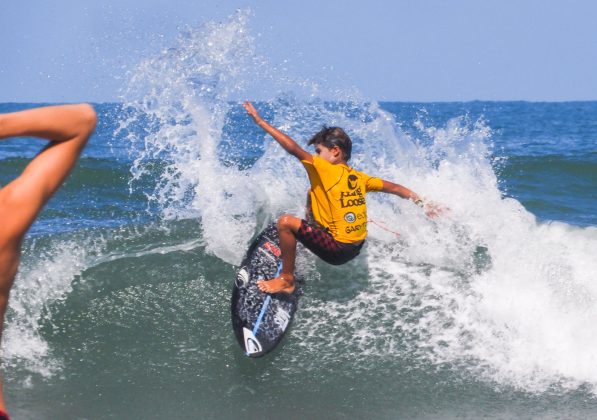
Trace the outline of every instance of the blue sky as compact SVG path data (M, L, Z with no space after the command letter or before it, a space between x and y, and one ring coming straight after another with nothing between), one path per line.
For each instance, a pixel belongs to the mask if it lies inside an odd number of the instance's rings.
M33 102L108 101L117 100L129 70L142 60L171 45L183 28L197 26L206 21L224 21L238 9L251 8L250 29L256 38L256 49L273 64L289 61L293 73L306 78L333 80L343 88L354 88L367 98L379 100L416 101L519 100L548 101L597 100L597 2L588 0L500 0L396 0L392 1L266 0L241 1L233 0L95 0L36 0L26 1L4 0L0 9L0 102Z

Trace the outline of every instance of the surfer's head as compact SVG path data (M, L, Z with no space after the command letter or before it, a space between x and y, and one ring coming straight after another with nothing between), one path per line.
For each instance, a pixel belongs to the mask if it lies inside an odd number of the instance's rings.
M345 162L349 160L351 156L352 142L350 138L341 127L327 127L325 126L309 140L308 145L315 145L317 150L318 145L323 146L329 150L331 156L335 156L336 147L341 155L341 160L345 161Z

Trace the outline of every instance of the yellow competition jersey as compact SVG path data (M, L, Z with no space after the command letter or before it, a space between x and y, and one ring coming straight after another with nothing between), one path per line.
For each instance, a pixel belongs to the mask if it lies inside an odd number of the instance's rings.
M311 189L309 193L312 212L316 222L329 229L332 235L338 242L351 243L364 240L367 235L367 212L365 194L371 191L378 191L382 189L384 183L380 178L372 177L362 172L357 171L344 164L333 164L317 156L313 156L313 163L306 161L301 161L307 171L311 185Z

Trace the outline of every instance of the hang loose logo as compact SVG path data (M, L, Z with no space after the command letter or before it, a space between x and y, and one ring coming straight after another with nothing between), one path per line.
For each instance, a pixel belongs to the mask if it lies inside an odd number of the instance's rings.
M350 190L354 190L357 186L358 177L356 175L352 174L353 175L349 175L347 181L348 187Z

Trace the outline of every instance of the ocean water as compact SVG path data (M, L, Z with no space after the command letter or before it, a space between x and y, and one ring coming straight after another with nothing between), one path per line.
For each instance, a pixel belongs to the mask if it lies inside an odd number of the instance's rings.
M5 393L15 419L125 419L166 418L179 419L508 418L597 418L597 162L597 102L540 103L518 102L422 103L378 102L361 98L356 89L291 77L255 53L246 15L240 14L223 23L210 22L183 32L172 46L146 59L129 76L120 102L95 104L100 124L76 169L33 226L24 245L22 264L12 293L2 346ZM246 359L234 338L230 323L229 300L235 272L252 237L282 212L303 214L308 181L301 166L254 125L241 108L240 101L258 83L273 87L255 104L265 117L303 144L323 124L343 126L354 140L353 167L404 185L451 210L435 221L428 219L410 202L382 194L368 194L370 236L360 257L344 266L332 268L301 250L298 265L308 281L293 327L279 348L261 360ZM43 144L35 139L20 139L0 142L0 186L14 178ZM0 113L42 105L3 103Z

